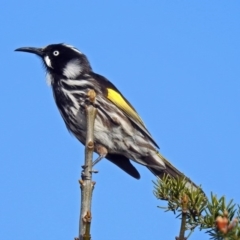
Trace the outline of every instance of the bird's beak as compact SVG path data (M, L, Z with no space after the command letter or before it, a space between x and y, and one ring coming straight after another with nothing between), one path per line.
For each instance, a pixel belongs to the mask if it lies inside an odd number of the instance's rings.
M23 47L15 49L15 51L27 52L36 54L37 55L41 57L42 57L44 53L43 54L43 49L41 48L27 47Z

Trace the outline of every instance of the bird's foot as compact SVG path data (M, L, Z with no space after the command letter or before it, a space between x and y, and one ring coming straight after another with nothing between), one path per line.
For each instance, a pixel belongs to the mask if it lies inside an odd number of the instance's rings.
M96 144L96 151L99 155L97 159L94 161L93 160L92 166L96 165L96 164L104 158L105 158L108 153L108 150L106 149L107 148L99 144Z
M107 149L103 146L99 144L96 144L96 151L99 155L96 160L92 162L92 167L94 166L104 158L105 158L108 153ZM84 172L86 169L87 167L88 169L88 165L83 165L81 166L83 170L82 169L82 174L84 174ZM96 170L92 169L91 172L92 173L98 173L98 170Z

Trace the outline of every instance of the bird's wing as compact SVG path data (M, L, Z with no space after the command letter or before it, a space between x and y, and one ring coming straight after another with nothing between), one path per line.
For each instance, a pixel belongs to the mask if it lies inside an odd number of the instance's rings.
M95 73L92 74L94 74L94 78L99 82L99 84L102 88L102 90L105 95L105 97L120 109L121 109L124 114L130 119L132 123L134 123L143 134L145 134L156 147L159 148L157 144L153 139L151 135L144 124L142 120L134 108L129 102L120 92L112 83L102 76Z

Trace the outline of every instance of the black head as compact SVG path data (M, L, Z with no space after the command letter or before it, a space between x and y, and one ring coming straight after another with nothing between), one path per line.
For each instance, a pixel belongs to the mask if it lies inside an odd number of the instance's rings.
M33 53L37 55L42 59L45 66L48 72L54 74L62 75L68 78L75 78L82 73L86 73L91 71L91 67L85 55L81 53L78 49L70 45L64 44L52 44L42 48L24 47L16 49L15 51L19 51Z

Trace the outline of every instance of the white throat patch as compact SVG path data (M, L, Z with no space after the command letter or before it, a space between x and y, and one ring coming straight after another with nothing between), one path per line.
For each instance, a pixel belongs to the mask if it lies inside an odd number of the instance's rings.
M74 79L75 78L82 72L82 68L80 64L80 61L78 59L74 59L70 61L66 64L66 65L63 71L63 75L64 75L68 78Z
M48 67L53 68L51 64L51 61L49 57L47 56L45 56L44 59L45 62Z

